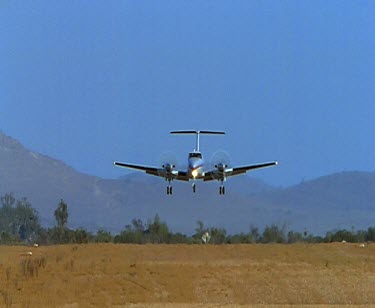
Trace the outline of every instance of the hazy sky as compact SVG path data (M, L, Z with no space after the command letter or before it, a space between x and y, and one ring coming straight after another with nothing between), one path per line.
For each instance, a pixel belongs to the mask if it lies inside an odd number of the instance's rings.
M113 160L156 165L165 151L174 151L181 165L186 162L187 152L194 148L194 136L169 136L170 129L218 129L227 131L227 136L202 136L201 149L208 161L217 148L229 151L233 165L279 160L279 167L255 171L251 175L276 185L285 186L334 172L346 170L375 170L375 2L370 1L162 1L34 1L0 0L0 130L17 139L30 149L64 161L79 171L108 178L114 178L129 172L112 166Z

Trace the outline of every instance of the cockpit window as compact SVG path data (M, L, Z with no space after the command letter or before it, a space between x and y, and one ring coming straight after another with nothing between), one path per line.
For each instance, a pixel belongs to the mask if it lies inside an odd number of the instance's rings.
M201 153L193 153L195 152L189 154L190 159L191 158L193 157L196 158L202 158L202 157Z

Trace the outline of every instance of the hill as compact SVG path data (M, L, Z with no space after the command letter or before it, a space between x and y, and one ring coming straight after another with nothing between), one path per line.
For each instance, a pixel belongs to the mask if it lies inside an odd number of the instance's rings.
M218 183L198 183L197 193L193 194L188 183L174 182L174 195L168 197L165 193L165 183L163 179L136 173L117 179L106 179L77 172L63 162L29 150L12 138L0 132L0 195L12 192L19 198L25 196L38 211L43 223L51 226L54 222L53 213L62 197L68 204L69 216L69 225L75 228L81 226L91 230L102 228L115 232L119 231L134 218L139 218L145 221L157 214L176 232L192 233L199 219L207 226L224 227L229 233L247 232L250 224L260 228L275 223L280 225L285 224L293 230L320 233L336 228L366 228L374 223L371 218L375 208L375 174L363 172L344 172L323 177L294 186L281 189L270 186L257 179L244 176L231 178L227 183L227 194L223 196L218 195ZM108 168L114 168L109 161Z
M338 173L325 176L295 186L265 194L258 195L258 202L262 204L264 203L277 204L282 208L288 209L294 218L292 222L295 227L300 230L307 229L308 231L321 232L335 229L346 228L350 230L352 228L366 228L375 224L373 214L375 210L375 173L352 171Z

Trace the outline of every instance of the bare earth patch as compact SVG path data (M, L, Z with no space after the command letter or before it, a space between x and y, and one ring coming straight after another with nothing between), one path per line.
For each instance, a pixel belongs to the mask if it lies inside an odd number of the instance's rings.
M84 307L184 307L287 307L293 305L315 307L335 306L340 307L345 306L350 307L375 305L375 244L362 248L357 244L339 244L251 245L138 245L106 244L66 245L42 247L0 247L0 307L63 307L67 308ZM26 255L31 250L32 255Z

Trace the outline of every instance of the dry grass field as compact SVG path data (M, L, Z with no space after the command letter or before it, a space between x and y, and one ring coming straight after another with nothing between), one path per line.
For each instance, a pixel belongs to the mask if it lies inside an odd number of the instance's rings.
M223 307L244 306L281 307L310 305L322 307L327 305L342 306L369 306L375 303L375 244L361 249L358 244L337 244L253 245L142 245L98 244L52 246L39 248L20 246L12 247L0 246L0 307L7 307L142 307ZM32 256L26 256L27 251L32 251Z

